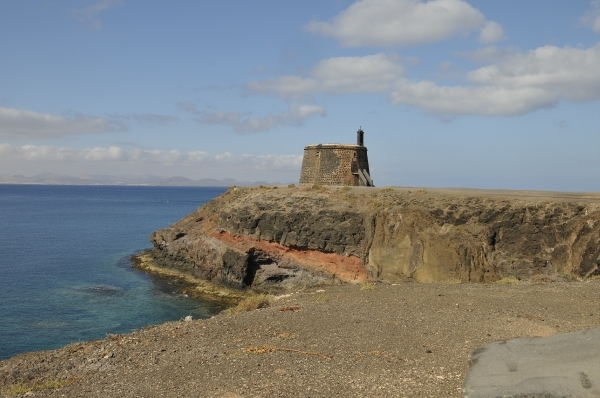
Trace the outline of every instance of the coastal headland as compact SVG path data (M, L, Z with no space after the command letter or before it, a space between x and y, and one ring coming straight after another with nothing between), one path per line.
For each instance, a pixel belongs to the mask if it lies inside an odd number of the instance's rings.
M233 188L175 224L152 235L154 249L137 257L137 267L185 281L188 290L234 302L250 291L271 291L271 302L269 307L233 315L222 313L209 319L170 322L122 335L111 335L101 340L74 344L55 350L22 354L0 362L0 396L14 396L21 393L39 397L163 396L168 397L193 396L228 398L288 396L333 397L460 396L471 352L484 344L520 336L546 336L600 326L600 271L600 194L443 189L294 186L284 187Z
M226 286L270 291L295 288L334 282L362 283L368 279L392 283L407 279L425 283L492 282L505 278L524 280L532 279L588 278L600 273L600 194L578 194L523 191L497 191L485 190L291 186L285 187L233 188L170 227L155 232L150 238L155 248L145 255L152 258L157 269L174 269L197 278Z

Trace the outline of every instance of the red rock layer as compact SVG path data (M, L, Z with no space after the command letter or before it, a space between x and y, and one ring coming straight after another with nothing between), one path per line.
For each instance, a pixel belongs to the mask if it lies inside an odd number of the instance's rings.
M271 257L280 259L282 263L294 263L311 272L321 272L345 282L358 283L368 279L368 273L358 257L352 256L345 256L334 253L326 253L314 250L291 248L274 242L260 241L244 236L233 235L225 231L209 233L211 236L229 246L232 246L241 251L247 252L253 249L262 251L269 254Z

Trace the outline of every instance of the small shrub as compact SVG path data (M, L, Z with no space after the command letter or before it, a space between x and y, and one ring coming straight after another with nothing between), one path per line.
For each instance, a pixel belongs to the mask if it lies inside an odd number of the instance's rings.
M345 186L340 189L342 192L346 192L350 190L351 188L349 186Z
M256 294L244 298L234 307L229 308L226 312L230 315L236 314L238 313L252 311L260 308L264 308L268 307L273 299L273 296L269 294Z
M367 281L360 284L360 289L361 291L368 290L374 290L375 288L375 283L372 281Z
M559 278L565 281L570 282L577 281L578 279L576 275L572 273L560 273L562 274L558 274L558 278Z
M289 183L288 188L295 188L296 187L295 184L290 184Z
M520 281L520 280L513 276L507 276L509 277L505 277L495 282L498 284L510 284L519 283Z
M318 294L312 298L312 301L316 302L320 302L327 301L328 299L327 295L323 294Z
M317 184L314 184L312 187L313 190L321 190L322 188L322 186Z

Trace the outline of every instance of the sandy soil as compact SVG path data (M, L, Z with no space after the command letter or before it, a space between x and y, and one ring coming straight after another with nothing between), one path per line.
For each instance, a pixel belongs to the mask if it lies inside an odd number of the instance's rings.
M445 397L460 396L469 356L474 349L489 342L520 336L544 336L600 326L600 279L583 282L492 284L420 284L408 282L362 286L350 285L326 286L295 292L274 302L269 308L233 315L222 314L206 320L171 322L126 335L110 336L103 340L74 344L58 350L25 354L0 362L0 395L6 396L15 385L24 382L42 387L63 387L30 392L28 396L43 397L261 397Z

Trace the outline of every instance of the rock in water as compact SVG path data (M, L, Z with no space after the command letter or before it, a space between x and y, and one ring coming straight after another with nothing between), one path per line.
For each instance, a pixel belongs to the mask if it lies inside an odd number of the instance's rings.
M519 338L491 343L476 350L471 355L470 368L463 384L464 398L557 398L576 397L580 398L600 396L600 329L590 329L576 332L545 337Z

